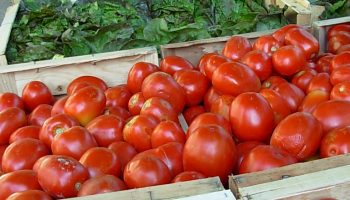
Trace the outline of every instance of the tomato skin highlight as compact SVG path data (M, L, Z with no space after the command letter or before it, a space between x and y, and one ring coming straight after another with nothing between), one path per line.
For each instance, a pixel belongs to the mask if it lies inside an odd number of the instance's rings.
M194 66L189 61L184 58L178 56L174 56L173 55L169 56L166 56L160 63L160 70L171 75L174 75L175 72L186 69L194 69Z

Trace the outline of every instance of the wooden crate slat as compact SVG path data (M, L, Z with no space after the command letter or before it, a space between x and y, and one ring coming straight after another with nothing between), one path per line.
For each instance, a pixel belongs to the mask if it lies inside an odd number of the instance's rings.
M205 199L212 200L236 200L236 199L230 190L223 190L221 191L204 194L187 197L176 199L179 200L201 200Z
M19 7L19 3L17 3L9 7L8 8L6 11L5 16L1 25L0 28L1 37L0 42L0 55L4 55L6 51L7 44L9 40L11 32L12 26L16 17L17 12Z

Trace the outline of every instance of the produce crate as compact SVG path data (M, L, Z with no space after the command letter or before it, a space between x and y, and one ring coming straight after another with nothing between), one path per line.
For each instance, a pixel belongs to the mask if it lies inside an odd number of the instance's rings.
M230 188L235 195L237 199L263 200L280 199L320 199L325 198L348 199L350 194L350 154L346 154L338 156L301 163L291 165L260 172L238 175L229 177L229 182Z

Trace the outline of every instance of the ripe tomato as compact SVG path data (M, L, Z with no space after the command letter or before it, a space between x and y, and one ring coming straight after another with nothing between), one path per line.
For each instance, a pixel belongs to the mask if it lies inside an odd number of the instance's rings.
M121 171L123 172L126 165L137 153L137 152L133 146L128 143L123 141L118 141L120 142L115 142L109 145L108 148L112 150L117 156L121 163Z
M320 103L325 102L329 100L329 93L325 91L321 90L314 90L307 94L300 105L298 109L298 111L303 112L312 113L315 109Z
M236 97L233 101L231 105L230 112L230 120L234 136L240 141L259 141L263 142L269 139L273 130L275 121L274 120L274 113L267 100L259 93L248 92L240 95Z
M307 88L309 84L313 78L318 73L315 70L311 69L303 69L294 75L292 79L292 83L301 89L306 93L307 92Z
M320 90L324 91L328 93L330 93L332 86L330 82L330 77L328 73L322 72L324 73L319 73L312 78L307 88L307 93L309 93L312 91L316 90Z
M288 45L292 45L300 47L304 52L307 60L311 60L315 58L317 55L319 51L319 43L317 39L310 33L306 30L302 28L293 28L288 30L285 36L285 43Z
M108 87L106 83L101 79L97 77L93 76L81 76L77 78L76 78L70 82L70 83L67 87L67 94L70 95L71 95L82 88L88 86L94 86L102 90L103 91L107 90Z
M146 100L141 109L140 114L141 115L151 115L155 117L159 121L172 120L170 121L178 122L178 113L174 110L172 106L168 101L163 99L164 98L156 97L152 97L147 100Z
M151 140L152 148L156 148L167 143L172 142L178 142L184 144L186 140L186 137L184 132L179 124L169 120L167 121L161 121L154 129L151 135Z
M347 45L344 45L338 48L337 52L336 53L336 54L340 54L344 52L349 52L350 50L350 44L345 44Z
M236 145L237 152L237 156L238 158L234 168L234 173L237 174L239 173L240 166L242 162L243 159L248 155L251 150L260 145L263 145L263 143L255 141L249 141L247 142L243 142Z
M123 181L116 177L112 175L103 175L103 176L91 178L88 180L84 182L79 191L77 196L79 197L91 195L106 193L120 191L125 190L128 188L127 187Z
M270 144L275 147L282 149L288 152L296 158L301 161L303 161L315 155L317 151L321 141L323 135L321 123L309 113L298 112L290 115L280 122L275 129L271 137Z
M143 92L138 92L131 96L128 103L128 109L130 113L132 116L139 115L142 107L145 101L146 101L142 93Z
M119 177L121 173L121 163L117 155L111 150L107 148L103 147L93 147L95 148L91 148L84 153L80 159L79 162L88 169L90 177L97 177L106 174L113 175L117 177Z
M327 51L331 53L335 54L340 47L347 44L350 44L350 32L339 31L336 35L335 35L331 37L328 41Z
M205 72L205 67L208 63L209 58L214 55L219 55L215 53L207 53L203 55L200 59L197 66L197 70L198 68L199 70L202 74L206 75Z
M350 52L343 52L343 53L333 56L333 59L331 61L330 70L331 74L334 70L339 68L343 66L347 66L350 67L349 58L350 60Z
M154 72L159 71L159 69L157 65L151 63L143 62L137 62L139 63L135 63L129 71L127 79L127 87L131 93L135 94L136 93L141 91L142 82L146 77Z
M92 134L96 141L99 146L103 147L107 147L112 143L118 141L122 141L123 139L123 128L125 124L124 120L117 116L113 115L102 115L90 121L86 126L86 129Z
M275 31L272 35L274 38L282 44L286 43L285 42L285 36L287 32L291 29L296 28L301 28L301 26L299 25L294 24L291 24L287 25Z
M161 60L160 65L160 70L171 75L172 75L177 71L183 70L186 69L192 69L195 67L189 61L184 58L178 56L170 55L172 56L167 56Z
M0 145L0 177L2 174L3 173L1 168L2 164L2 158L5 151L8 146L9 145Z
M53 154L69 156L79 160L84 153L91 148L96 147L97 145L96 141L92 135L84 128L79 126L75 126L71 128L70 128L64 132L56 135L53 139L52 141L51 148Z
M350 24L348 23L343 23L345 24L340 24L332 26L327 32L327 40L331 39L331 37L335 36L341 32L350 32Z
M51 117L52 106L47 104L42 104L38 106L32 111L28 118L28 122L31 126L32 125L42 126L47 119Z
M206 110L206 111L210 111L211 109L211 107L214 101L219 98L222 94L221 92L217 90L213 87L210 87L204 97L204 106Z
M262 51L267 54L267 55L272 56L273 53L279 48L283 46L284 45L272 36L270 35L265 35L260 37L256 40L255 41L253 45L253 50L258 50Z
M235 97L228 95L222 95L212 103L211 110L209 110L213 113L215 113L221 115L227 120L229 121L229 113L232 101L233 101Z
M53 156L55 157L59 157L59 155L46 155L40 158L34 163L33 167L33 171L36 173L37 173L40 167L44 160Z
M102 114L106 106L106 98L102 90L96 87L92 86L88 86L81 89L69 96L65 104L64 110L66 114L71 116L78 120L80 124L84 126L88 124L91 120L98 116Z
M173 178L178 174L182 172L183 172L183 151L184 145L181 143L175 142L171 142L160 146L156 149L156 157L157 157L163 161L163 162L168 168L170 171L172 179Z
M330 94L330 99L339 100L346 100L350 101L350 81L345 81L347 82L342 82L335 85L332 90Z
M142 84L142 92L145 99L148 99L152 97L158 97L162 98L166 100L172 105L176 112L180 113L183 109L185 105L186 101L186 96L185 92L181 86L174 80L172 76L163 72L156 72L146 77Z
M228 58L232 59L233 60L239 60L247 53L252 50L252 47L248 39L244 37L240 36L233 36L227 41L222 51L222 54Z
M270 76L269 78L265 80L262 84L262 89L266 88L269 89L275 89L276 86L282 83L288 82L285 79L280 76Z
M158 124L159 123L158 119L154 117L151 115L138 115L133 117L130 121L125 124L123 131L123 136L124 140L130 144L139 152L141 152L146 150L151 149L151 135L154 129Z
M185 171L183 172L182 172L175 177L172 181L172 183L181 182L189 181L194 180L203 179L207 177L201 173L194 171Z
M280 74L282 75L286 75L287 76L292 75L300 71L302 66L306 65L306 56L302 49L296 46L289 45L279 48L272 56L272 61L274 69Z
M204 96L210 85L210 83L206 76L201 73L201 72L194 70L180 70L182 71L177 71L173 76L176 82L185 90L186 96L186 105L189 106L197 105L202 102Z
M24 104L22 99L16 94L8 92L5 92L0 94L0 112L7 108L12 107L17 107L23 110L24 108Z
M183 154L183 166L185 171L197 171L203 174L208 177L219 176L222 182L225 183L227 182L228 176L232 171L236 162L237 156L236 147L234 142L232 138L225 129L217 125L202 125L202 126L193 131L191 135L186 142L184 147Z
M38 174L38 180L44 191L51 195L52 197L57 198L66 198L73 197L77 196L79 190L84 182L89 178L89 174L87 169L75 159L70 157L64 156L51 156L44 159L44 160L39 167L37 174Z
M64 97L59 98L54 104L51 111L51 116L54 116L60 114L64 114L64 107L66 102L68 98L68 96L64 96Z
M300 89L296 86L290 83L286 82L287 83L282 83L276 86L274 90L278 92L281 96L287 103L293 113L294 112L298 109L298 107L301 103L305 95L301 89Z
M51 105L54 101L54 97L52 96L51 92L47 86L43 83L39 81L31 81L25 85L22 91L22 99L24 103L24 105L27 111L33 111L38 105L43 104L47 104Z
M332 61L334 57L334 55L327 55L325 56L324 56L318 59L317 63L316 64L316 71L320 73L324 72L329 73L330 73L331 60Z
M332 130L336 128L338 128L350 125L350 102L345 100L330 100L319 104L312 113L315 118L322 123L324 133L327 133Z
M122 107L118 106L113 106L111 107L106 107L105 111L104 112L105 115L113 115L120 118L125 122L128 121L128 120L131 116L130 112L126 109Z
M187 125L191 124L196 117L201 114L206 112L204 106L192 106L187 108L183 111L183 115L187 124Z
M112 106L112 107L116 106L120 106L124 108L127 108L128 102L130 98L132 95L132 93L128 90L126 85L119 85L109 88L105 91L106 101L106 106Z
M267 54L259 50L255 50L247 53L241 60L241 62L245 64L253 70L259 78L262 81L266 79L271 75L272 71L272 61L271 57Z
M214 55L209 58L205 66L204 67L204 73L206 77L210 80L212 80L212 76L215 70L222 64L227 62L231 62L232 60L224 56L220 55Z
M333 85L350 80L350 65L346 66L342 66L338 68L333 70L330 76L330 81Z
M39 135L41 127L40 126L28 125L30 126L25 126L17 129L17 130L12 133L9 139L9 142L10 144L18 140L25 139L23 138L28 138L39 139Z
M156 157L152 156L145 156L135 159L131 160L126 166L124 172L124 180L128 188L137 188L158 185L170 183L171 179L171 174L168 168L161 160Z
M346 126L344 127L335 129L326 134L323 138L321 143L320 150L320 155L322 158L334 156L343 154L350 153L350 126Z
M39 138L47 147L51 148L51 144L54 137L58 134L62 133L68 129L79 124L76 120L65 114L58 114L58 115L51 117L45 121L40 131Z
M258 77L254 72L254 71L244 64L236 62L231 63L225 63L220 65L218 69L214 71L212 79L212 83L214 88L218 90L224 94L235 96L245 92L259 92L261 85L260 81Z
M248 173L262 171L270 169L284 166L292 164L297 163L297 159L287 152L281 149L268 145L258 145L248 153L242 161L242 162L239 169L239 174Z
M0 199L4 200L11 195L17 192L19 192L29 190L41 190L41 188L38 182L37 176L35 172L31 170L18 170L20 171L16 171L5 174L1 176L0 177L0 189L1 193L0 194Z
M27 119L26 115L24 111L16 107L9 107L11 108L7 108L0 112L0 125L1 123L0 130L0 145L7 144L9 143L9 139L11 134L17 129L27 125Z
M52 198L46 193L40 190L25 190L27 191L17 192L9 196L6 200L52 200Z

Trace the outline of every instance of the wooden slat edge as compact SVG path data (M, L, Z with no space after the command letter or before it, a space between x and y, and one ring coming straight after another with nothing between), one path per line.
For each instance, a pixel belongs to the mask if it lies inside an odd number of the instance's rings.
M338 24L349 22L350 22L350 16L346 16L348 17L343 17L331 19L318 21L313 22L313 27L320 27L329 26L333 25Z
M8 7L6 11L5 16L1 25L0 30L0 39L1 37L0 44L0 55L4 55L6 51L8 41L9 41L10 36L12 28L12 24L13 24L16 17L19 6L19 4L18 3Z
M177 200L201 200L205 199L216 200L236 200L236 199L230 190L224 190L222 191L213 192L199 195L198 195L187 197L176 199Z
M284 4L288 6L296 12L296 13L301 14L311 14L310 5L310 3L306 1L302 0L277 0L281 3L277 2L277 5L282 5Z
M8 65L7 64L7 60L5 55L0 55L0 67Z

